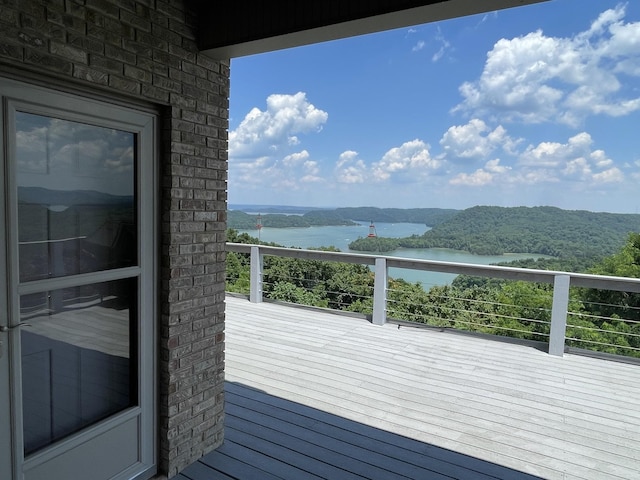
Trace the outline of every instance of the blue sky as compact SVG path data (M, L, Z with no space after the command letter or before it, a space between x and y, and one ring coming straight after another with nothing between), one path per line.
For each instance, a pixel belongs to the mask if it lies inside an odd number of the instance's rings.
M640 1L554 0L546 3L235 59L231 62L228 199L230 203L335 207L349 206L466 208L475 205L524 206L551 205L569 209L640 213Z

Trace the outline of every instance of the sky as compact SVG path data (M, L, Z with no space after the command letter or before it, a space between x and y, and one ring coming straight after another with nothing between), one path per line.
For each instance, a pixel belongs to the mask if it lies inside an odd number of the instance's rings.
M551 205L566 209L640 214L640 1L580 0L554 0L544 3L307 46L231 59L228 203L328 207L467 208L476 205L517 206Z

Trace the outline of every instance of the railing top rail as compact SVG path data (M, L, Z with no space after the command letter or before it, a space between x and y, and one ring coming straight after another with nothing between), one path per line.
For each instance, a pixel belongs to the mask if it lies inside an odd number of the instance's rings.
M337 252L291 248L277 247L249 244L227 243L227 250L239 253L250 253L252 247L258 246L263 254L268 255L309 260L332 261L370 265L374 265L376 256L365 254L356 254L344 252Z
M242 253L250 253L252 247L258 247L263 254L268 255L309 260L332 261L370 265L375 265L375 258L385 258L387 266L401 268L478 276L545 283L553 283L556 276L561 275L568 275L571 280L571 286L640 293L640 279L546 270L531 269L493 265L485 265L429 260L403 258L369 254L357 254L345 252L333 252L318 250L311 250L236 243L227 243L227 251Z

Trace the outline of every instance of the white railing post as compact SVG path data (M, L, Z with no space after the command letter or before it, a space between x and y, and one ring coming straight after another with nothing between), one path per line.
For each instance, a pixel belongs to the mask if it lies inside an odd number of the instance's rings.
M262 303L262 283L263 261L263 256L260 252L259 246L251 246L250 263L250 302L255 303Z
M372 323L376 325L382 325L386 323L387 286L388 276L388 270L385 258L376 258L375 263L374 288L373 299L373 308Z
M549 354L562 357L564 353L569 296L570 275L556 275L554 279L553 297L549 345Z

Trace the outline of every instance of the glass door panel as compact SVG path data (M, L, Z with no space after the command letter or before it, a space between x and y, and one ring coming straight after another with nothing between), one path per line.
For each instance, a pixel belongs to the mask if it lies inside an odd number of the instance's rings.
M131 339L136 321L136 303L134 282L129 279L56 290L21 296L21 322L30 325L21 334L23 425L23 437L25 456L111 415L136 404L136 364Z
M134 405L137 398L135 364L130 347L136 344L136 278L124 278L113 282L83 284L65 288L46 288L52 279L135 266L138 248L135 193L136 149L135 135L130 132L16 110L15 115L15 146L19 275L20 285L46 280L40 290L20 297L20 322L31 326L21 334L23 434L24 455L28 455L111 415Z
M25 282L137 265L137 236L135 208L135 135L129 132L18 111L15 115L16 132L15 149L17 180L20 282Z

